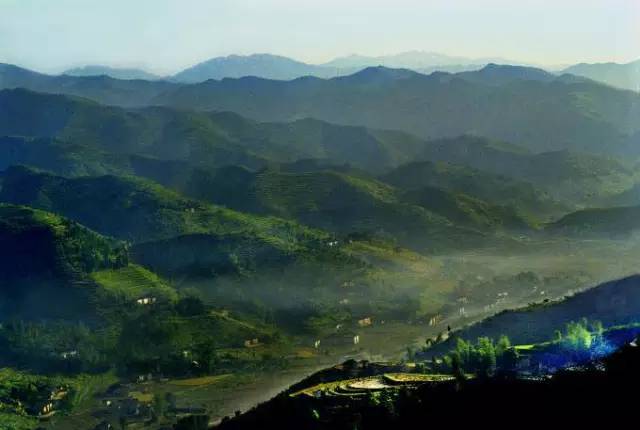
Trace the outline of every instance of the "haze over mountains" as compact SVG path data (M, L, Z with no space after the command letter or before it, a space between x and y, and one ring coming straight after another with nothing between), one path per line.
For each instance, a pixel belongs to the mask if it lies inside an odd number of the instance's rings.
M637 271L640 194L640 94L575 74L555 74L539 68L417 53L385 57L348 57L320 66L269 55L232 56L203 63L170 78L158 79L138 71L94 67L54 76L0 63L0 310L11 317L11 325L0 324L0 365L26 369L62 369L75 377L86 371L134 381L140 375L163 375L145 386L160 393L177 390L174 380L227 377L232 383L204 382L246 400L244 376L254 381L294 365L306 372L345 357L368 357L369 350L359 344L359 338L397 354L418 337L442 337L448 325L460 325L503 309L542 301ZM115 418L101 403L88 409ZM576 315L558 307L559 322ZM637 300L626 288L621 294L629 297L631 314ZM198 381L180 396L200 390ZM68 351L78 351L74 360L63 358ZM92 412L85 422L98 425ZM41 262L30 270L33 255ZM425 75L431 64L439 70Z
M527 64L502 58L469 58L422 51L410 51L402 53L382 56L364 56L355 54L337 58L321 64L310 64L283 56L270 54L234 55L213 58L191 66L170 76L160 76L141 69L112 67L104 65L89 65L65 70L63 74L74 76L107 76L118 79L170 80L181 83L199 83L210 79L239 78L250 76L278 80L292 80L300 77L309 76L328 78L350 75L368 67L383 66L389 68L403 68L426 74L438 71L452 73L478 70L489 64L495 64L527 66ZM589 64L583 63L565 68L559 74L570 74L587 78L620 88L638 91L640 84L640 65L640 60L626 64L608 63Z
M119 80L103 77L48 76L6 65L0 68L0 88L24 87L37 91L69 94L90 98L102 103L126 106L163 105L185 109L231 111L259 121L293 121L309 117L333 123L404 131L426 139L472 134L513 142L535 152L569 149L575 151L620 155L637 153L640 126L634 120L640 111L640 96L569 75L555 76L538 69L510 66L489 65L476 72L420 74L409 70L372 67L348 76L326 79L308 77L287 81L275 81L252 77L208 81L189 85L158 81Z
M563 72L585 77L597 81L605 83L612 86L635 91L640 91L640 60L624 64L612 63L603 63L591 64L583 63L572 66L564 70Z
M62 73L63 75L78 76L99 76L103 75L118 79L122 79L129 80L133 79L148 80L156 80L161 79L161 77L137 68L116 68L107 66L95 65L88 65L86 66L73 68L66 70Z

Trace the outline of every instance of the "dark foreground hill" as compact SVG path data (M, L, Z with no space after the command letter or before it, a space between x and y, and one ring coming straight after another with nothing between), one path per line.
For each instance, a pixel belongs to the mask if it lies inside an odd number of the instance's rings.
M453 339L460 337L464 339L476 339L483 336L497 339L500 335L506 335L516 344L528 344L546 341L555 330L562 330L567 323L585 318L593 321L597 320L607 327L632 323L637 321L640 315L640 276L634 276L609 282L576 294L558 302L549 302L531 305L521 309L507 310L453 333L450 340L426 351L429 355L448 350L453 347Z
M217 428L235 430L268 427L287 429L355 429L370 430L400 428L420 428L422 422L429 426L477 426L478 420L490 413L500 415L491 421L491 427L502 429L513 428L515 420L526 418L527 426L543 427L552 422L554 426L591 428L602 425L627 426L630 418L621 411L633 411L634 401L630 394L640 382L640 349L636 346L626 346L602 361L584 368L561 372L549 378L522 379L506 376L466 380L462 378L453 381L424 383L416 388L400 389L393 392L381 391L362 396L347 391L334 397L291 396L286 392L238 417L223 421Z

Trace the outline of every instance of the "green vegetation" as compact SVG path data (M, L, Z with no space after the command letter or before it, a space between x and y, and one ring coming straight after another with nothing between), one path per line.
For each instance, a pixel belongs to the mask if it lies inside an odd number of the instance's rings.
M169 286L156 275L140 266L132 264L126 267L115 269L110 269L93 272L91 275L92 279L102 288L110 294L122 297L126 300L135 300L147 297L152 297L161 300L168 300L173 301L177 299L177 294L175 290Z
M52 273L64 274L66 272L88 272L102 268L124 266L127 261L127 251L125 246L118 242L99 235L78 224L51 213L20 206L0 204L0 276L6 280L29 274L34 275ZM33 264L28 267L23 266L28 259L32 259ZM15 244L22 244L17 249Z
M502 211L508 211L509 206L531 218L564 212L563 205L555 201L546 194L529 183L509 177L486 172L461 165L436 162L425 161L411 163L401 166L385 175L381 179L411 193L420 193L420 190L438 188L477 198L496 206L503 206ZM493 216L499 217L500 212Z
M499 367L502 371L507 371L515 369L517 358L518 358L517 349L512 348L509 338L505 336L501 336L495 345L493 340L487 337L479 337L475 345L460 338L456 338L456 347L449 355L445 357L445 364L455 371L461 369L465 372L475 374L480 377L487 377L493 375Z
M616 207L612 208L586 209L571 213L550 224L547 228L550 232L587 237L596 237L625 238L637 231L640 227L640 207Z
M572 295L603 279L612 279L636 270L639 247L632 241L604 240L635 232L636 207L574 210L615 201L633 201L639 178L634 167L638 126L628 120L640 105L638 96L585 81L564 79L533 69L492 66L475 73L425 75L376 67L341 79L300 79L294 83L245 79L180 86L164 82L123 82L108 78L48 77L0 66L4 84L60 93L42 94L22 89L0 90L0 207L0 364L28 377L4 379L28 393L46 390L57 377L70 386L68 411L80 408L82 418L68 416L68 428L88 422L99 401L92 394L110 382L136 380L126 393L167 413L173 390L194 404L222 402L236 383L249 385L295 368L298 376L343 357L407 354L412 361L430 353L445 358L399 367L380 374L368 373L313 383L319 391L387 414L418 385L440 384L444 391L480 380L489 384L494 374L508 374L538 353L579 360L618 335L582 318L625 327L636 318L640 301L634 277ZM17 407L10 388L0 394L0 418L28 428L37 415ZM314 423L326 422L326 409L314 408ZM495 312L496 316L456 331L456 327ZM432 347L424 352L412 344L421 335ZM292 122L259 122L220 109L231 109L259 120ZM317 393L308 393L297 400L315 402ZM78 95L112 104L106 105L62 94ZM217 112L187 110L213 107ZM504 311L528 303L525 309Z

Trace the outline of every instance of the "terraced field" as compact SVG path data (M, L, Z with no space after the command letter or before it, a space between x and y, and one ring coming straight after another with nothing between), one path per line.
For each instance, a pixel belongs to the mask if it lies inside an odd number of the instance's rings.
M129 266L118 269L111 269L103 270L92 273L92 277L100 286L113 295L120 295L132 300L147 296L152 296L160 298L164 298L172 301L177 298L176 291L159 278L158 276L138 265L130 264Z
M427 383L443 383L454 379L451 375L429 374L397 373L389 373L387 374L329 382L315 385L290 394L291 397L305 396L312 397L348 397L355 398L364 397L371 393L386 390L396 390L401 388L412 387Z

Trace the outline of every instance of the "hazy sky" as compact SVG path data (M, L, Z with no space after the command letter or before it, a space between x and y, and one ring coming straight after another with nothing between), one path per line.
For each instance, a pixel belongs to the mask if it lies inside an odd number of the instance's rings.
M629 61L640 58L640 0L0 0L0 61L17 64L43 71L56 72L68 67L86 64L105 64L121 66L141 66L159 73L168 73L215 56L232 54L271 53L289 56L308 62L324 62L334 57L353 53L380 55L411 50L435 51L452 55L477 57L496 56L532 63L552 65L580 62Z

